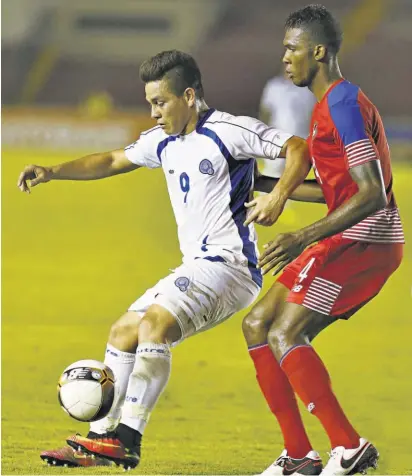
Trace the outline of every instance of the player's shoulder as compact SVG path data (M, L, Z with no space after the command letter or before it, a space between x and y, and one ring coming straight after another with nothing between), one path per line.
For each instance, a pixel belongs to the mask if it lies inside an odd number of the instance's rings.
M167 135L160 126L155 126L147 130L142 131L135 142L126 147L125 146L125 151L129 151L132 153L138 151L143 152L149 156L156 156L159 147L165 140L168 136Z
M139 138L140 139L145 141L146 142L158 142L164 139L168 135L163 131L162 126L158 125L146 130L141 132Z
M327 101L329 108L334 107L338 105L340 106L345 104L354 103L358 102L358 94L359 96L360 87L346 80L343 80L333 87L327 96Z
M373 103L370 100L362 90L359 85L354 84L345 79L332 88L327 97L327 103L329 108L339 109L343 109L347 106L352 106L355 104L366 107L374 107Z
M233 134L247 132L255 132L257 126L264 124L257 119L247 116L237 116L229 113L216 110L205 122L203 126L207 127L224 132L228 132Z

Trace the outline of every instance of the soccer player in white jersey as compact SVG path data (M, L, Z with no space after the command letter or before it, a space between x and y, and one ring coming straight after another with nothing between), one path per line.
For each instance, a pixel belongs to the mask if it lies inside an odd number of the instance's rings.
M162 52L144 62L140 69L140 76L145 84L146 97L157 125L141 134L138 140L124 149L90 155L52 167L28 165L19 176L18 187L24 192L30 192L30 187L52 180L94 180L132 171L142 167L163 168L177 224L183 264L134 302L123 316L111 327L104 361L115 373L117 399L107 417L91 424L87 437L76 435L67 439L68 445L58 450L42 452L41 457L56 465L88 466L105 465L111 460L129 469L139 464L141 439L150 415L169 378L171 367L170 346L196 333L213 327L254 302L261 288L262 277L257 265L256 235L253 225L244 226L247 210L244 206L253 190L255 158L296 157L298 164L309 154L304 140L270 127L251 117L238 117L209 108L204 99L200 72L193 58L187 54L174 50ZM276 200L276 189L265 196L267 201ZM262 223L272 218L262 213L259 218ZM292 159L291 166L284 175L294 172ZM77 453L79 447L84 454Z

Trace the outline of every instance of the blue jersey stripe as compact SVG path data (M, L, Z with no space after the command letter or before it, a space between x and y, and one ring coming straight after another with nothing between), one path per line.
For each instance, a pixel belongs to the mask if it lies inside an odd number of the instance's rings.
M330 114L339 135L345 147L355 142L368 138L365 129L365 124L358 101L359 87L347 81L343 81L331 90L327 97Z
M164 149L166 148L167 144L176 140L177 140L178 136L169 136L158 144L157 151L157 155L160 162L160 163L162 162L161 158L161 154Z
M230 200L230 208L234 220L243 243L243 247L242 251L248 261L248 267L252 276L253 281L260 286L262 286L262 275L260 270L256 268L257 262L257 257L254 243L250 240L249 233L249 228L242 225L246 219L246 210L244 203L249 200L249 194L253 183L254 159L250 159L241 161L236 161L232 156L218 135L213 131L200 125L196 129L198 133L209 137L216 143L228 163L231 185Z

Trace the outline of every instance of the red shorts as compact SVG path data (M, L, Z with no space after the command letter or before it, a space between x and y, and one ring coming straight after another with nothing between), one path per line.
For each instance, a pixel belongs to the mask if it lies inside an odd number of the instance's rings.
M361 307L379 293L385 282L401 263L403 252L403 244L378 244L354 241L335 235L316 244L307 249L285 268L278 281L283 284L291 290L285 301L298 304L323 314L347 319Z

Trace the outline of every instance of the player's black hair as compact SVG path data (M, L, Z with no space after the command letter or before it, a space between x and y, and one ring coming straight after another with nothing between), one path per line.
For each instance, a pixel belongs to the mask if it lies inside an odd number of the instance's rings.
M332 54L338 54L343 38L342 30L339 23L335 17L327 10L325 6L318 4L310 4L290 14L285 23L285 29L299 28L308 31L315 42L326 45L329 50Z
M159 80L166 78L169 82L172 92L178 96L182 96L184 92L187 88L193 88L198 98L203 98L204 94L200 71L193 57L186 53L176 50L170 50L161 52L154 56L146 60L141 64L139 73L141 80L145 83Z

